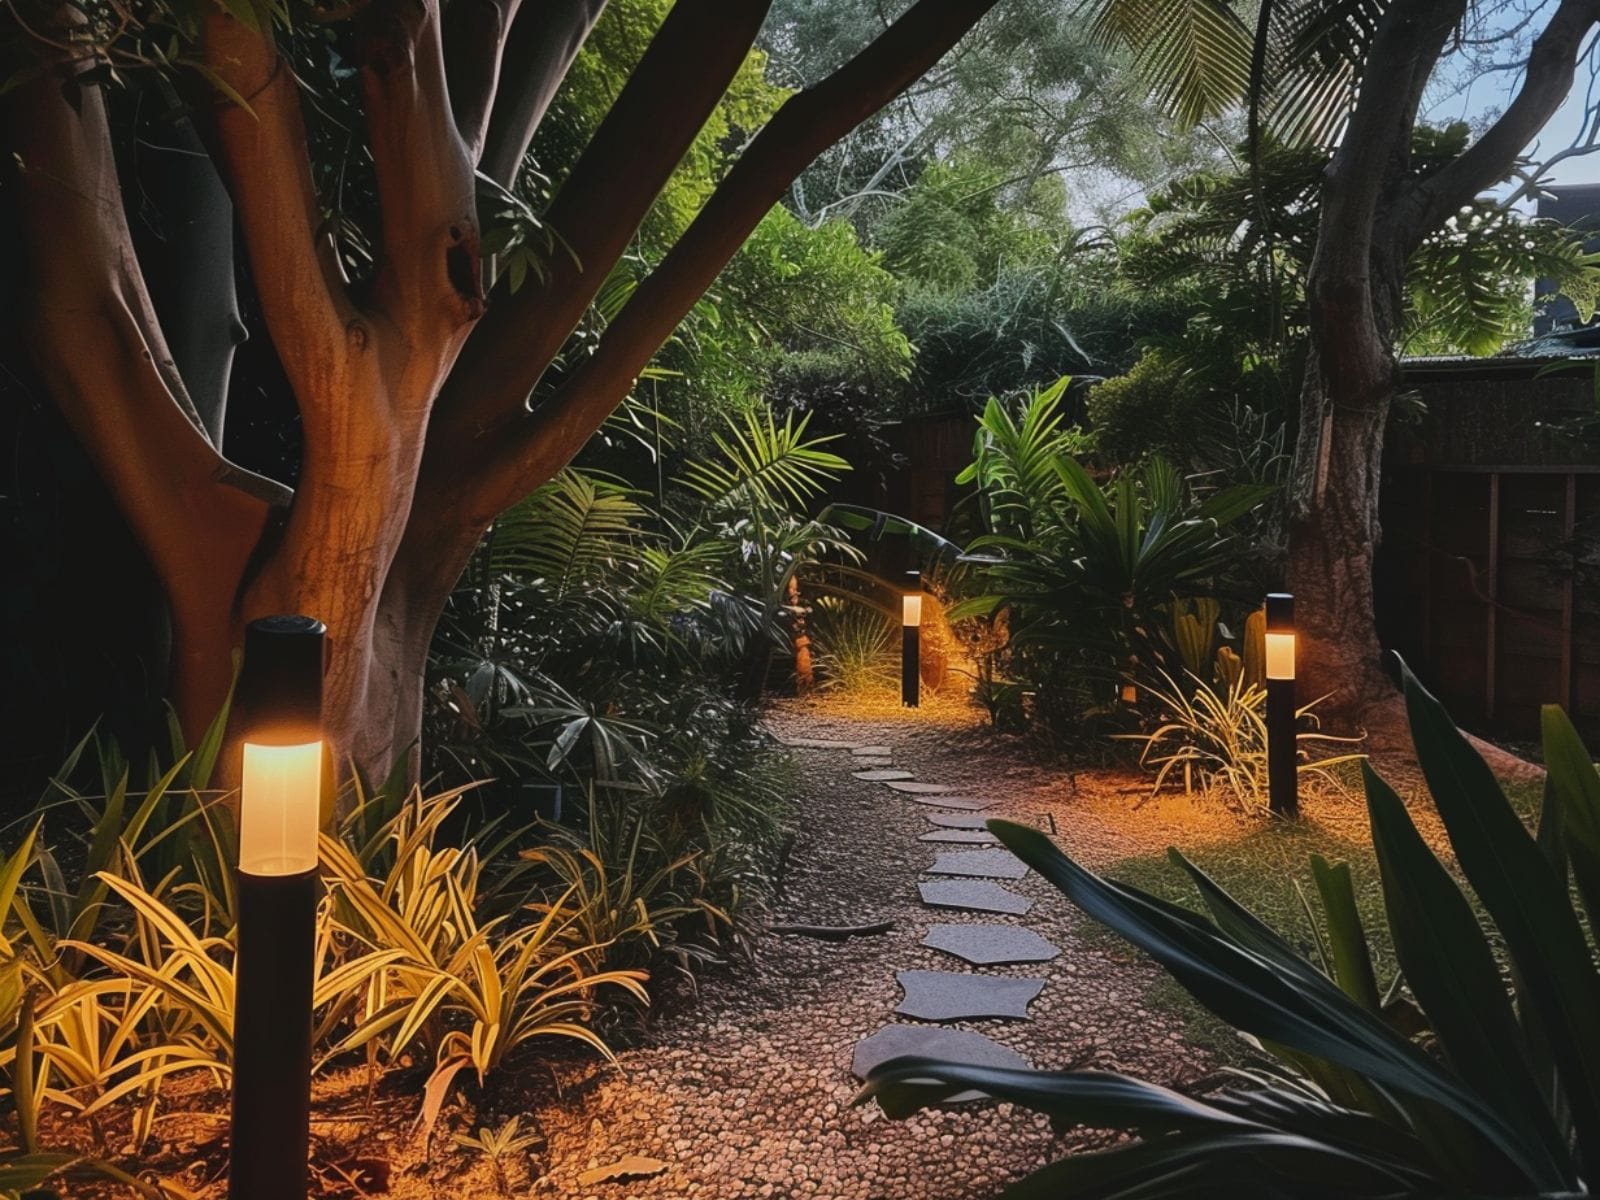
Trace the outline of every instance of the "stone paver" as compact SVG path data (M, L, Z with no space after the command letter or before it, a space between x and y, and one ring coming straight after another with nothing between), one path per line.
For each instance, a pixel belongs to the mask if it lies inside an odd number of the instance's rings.
M914 803L935 807L950 808L976 812L991 807L996 801L989 799L942 795L924 795L914 794L903 797Z
M897 979L906 995L896 1010L896 1014L922 1020L947 1021L970 1019L1029 1019L1027 1008L1043 989L1046 980L932 970L906 970L897 973Z
M870 782L885 782L909 780L914 778L913 773L904 769L890 768L874 768L872 769L858 770L851 772L855 778Z
M999 840L994 835L985 829L938 829L923 834L917 839L922 842L954 844L983 845L992 846Z
M1006 848L991 849L940 853L928 872L933 874L1016 880L1024 878L1029 868Z
M1060 954L1059 948L1042 936L1029 929L999 924L936 924L929 929L921 944L944 952L976 965L996 965L1051 961Z
M1026 914L1032 906L1031 900L990 881L966 879L920 881L918 888L923 903L931 907L943 907L1017 915Z
M1022 1055L980 1034L937 1027L892 1024L858 1042L854 1052L851 1072L863 1080L874 1067L893 1058L911 1055L930 1057L966 1065L1026 1069L1031 1065ZM953 1095L947 1103L958 1103L982 1098L981 1093L969 1091Z
M900 793L915 795L942 795L954 792L955 788L949 785L923 782L889 782L884 785Z
M872 744L862 745L858 744L852 747L852 754L857 757L892 757L892 747L884 744Z
M941 828L951 829L972 830L986 829L988 818L977 813L953 813L931 812L925 815L930 823Z

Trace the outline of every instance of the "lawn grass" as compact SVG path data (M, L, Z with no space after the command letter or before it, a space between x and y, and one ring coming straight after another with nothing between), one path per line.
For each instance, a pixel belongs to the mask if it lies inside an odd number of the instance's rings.
M1312 854L1350 865L1359 913L1372 953L1380 989L1387 988L1398 972L1385 916L1381 882L1372 845L1365 837L1352 837L1352 831L1365 828L1364 822L1329 823L1305 820L1298 822L1264 821L1241 831L1240 837L1179 850L1221 887L1314 962L1319 962L1309 911L1321 914L1309 863ZM1243 1062L1250 1052L1234 1030L1201 1007L1174 979L1163 973L1147 992L1146 1002L1182 1016L1190 1040L1229 1063ZM1189 876L1163 853L1124 858L1105 870L1103 874L1204 914L1205 908ZM1505 787L1510 801L1531 830L1538 815L1541 786L1523 783ZM1424 794L1409 801L1421 827L1432 825L1431 801ZM1448 866L1454 866L1442 837L1428 836ZM1499 947L1498 932L1485 921L1492 943ZM1354 795L1341 802L1360 807L1363 801ZM1117 936L1104 928L1100 935L1111 939Z

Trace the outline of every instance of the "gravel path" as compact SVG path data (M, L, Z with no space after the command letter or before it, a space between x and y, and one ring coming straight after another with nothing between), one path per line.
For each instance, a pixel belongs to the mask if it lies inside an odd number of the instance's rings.
M826 1200L979 1200L1063 1151L1043 1120L1007 1105L985 1105L889 1122L873 1105L852 1109L851 1055L858 1040L895 1021L899 970L967 970L1048 980L1027 1021L965 1021L957 1026L985 1034L1042 1067L1085 1066L1130 1071L1179 1087L1204 1073L1208 1064L1187 1047L1176 1020L1142 1005L1154 969L1130 952L1084 936L1083 920L1037 876L1003 884L1035 901L1023 918L923 908L915 886L938 852L964 848L919 842L933 812L875 782L854 779L848 751L799 749L798 828L783 893L772 907L771 922L850 925L892 919L892 933L834 943L791 934L765 937L752 962L710 974L695 1005L682 1006L650 1029L644 1045L622 1054L622 1069L594 1072L562 1105L538 1112L553 1170L532 1184L531 1195L673 1198L820 1197ZM1143 810L1138 841L1124 829L1130 800L1079 797L1068 778L1029 767L980 736L970 709L936 703L913 712L884 708L863 715L834 703L782 706L771 717L778 736L888 744L894 763L927 782L951 783L963 794L1000 798L985 814L1046 825L1052 815L1063 843L1085 861L1104 863L1172 840L1169 820ZM931 923L1014 922L1050 938L1064 953L1047 963L977 968L919 944ZM631 1154L666 1162L659 1176L580 1186L578 1175ZM1103 1143L1105 1135L1079 1134L1071 1144Z

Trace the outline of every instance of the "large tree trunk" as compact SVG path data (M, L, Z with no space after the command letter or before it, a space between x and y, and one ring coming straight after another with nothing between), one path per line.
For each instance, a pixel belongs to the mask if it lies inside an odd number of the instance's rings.
M543 216L559 245L538 280L515 293L501 281L487 319L479 250L478 169L509 188L535 129L604 4L602 0L490 0L471 5L375 0L352 16L380 239L370 275L352 284L330 234L295 74L272 29L243 24L218 5L206 8L199 47L208 80L220 84L201 139L186 125L136 159L144 170L192 172L169 188L132 187L127 195L165 196L171 218L158 244L132 235L107 110L124 96L93 81L85 17L66 3L53 15L42 65L0 101L5 169L11 171L35 304L23 315L41 377L113 493L160 580L172 611L175 699L191 740L224 702L245 624L264 615L302 612L328 625L324 731L337 759L376 779L418 745L425 660L434 625L473 547L496 516L564 468L628 393L642 369L801 170L818 154L933 66L995 0L918 0L833 75L789 97L742 154L670 251L536 407L527 403L747 58L766 13L765 1L678 0ZM236 329L231 251L236 240L248 263L254 301L300 415L302 454L293 491L227 460L222 434ZM205 287L181 274L199 260L207 270Z
M1354 722L1374 700L1393 692L1382 666L1374 609L1374 561L1381 535L1379 513L1383 436L1392 401L1397 368L1391 346L1374 321L1331 314L1324 308L1323 319L1356 326L1335 337L1314 335L1302 391L1287 569L1287 587L1296 596L1297 670L1303 700L1324 697L1321 714ZM1396 280L1389 291L1398 296Z

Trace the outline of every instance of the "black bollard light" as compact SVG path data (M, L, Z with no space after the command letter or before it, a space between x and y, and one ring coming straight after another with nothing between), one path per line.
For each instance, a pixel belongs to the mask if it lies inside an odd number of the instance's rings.
M902 598L902 704L907 707L918 707L920 702L920 629L922 606L921 575L919 570L907 571L907 589Z
M308 1192L312 1011L322 763L321 708L325 626L309 616L278 616L256 621L247 626L243 662L235 696L234 725L243 735L237 886L233 1078L229 1200L304 1200Z
M1293 626L1293 597L1285 593L1271 593L1266 598L1265 629L1265 671L1267 696L1268 776L1270 810L1276 815L1289 818L1298 817L1297 762L1297 705L1295 675L1295 636Z

